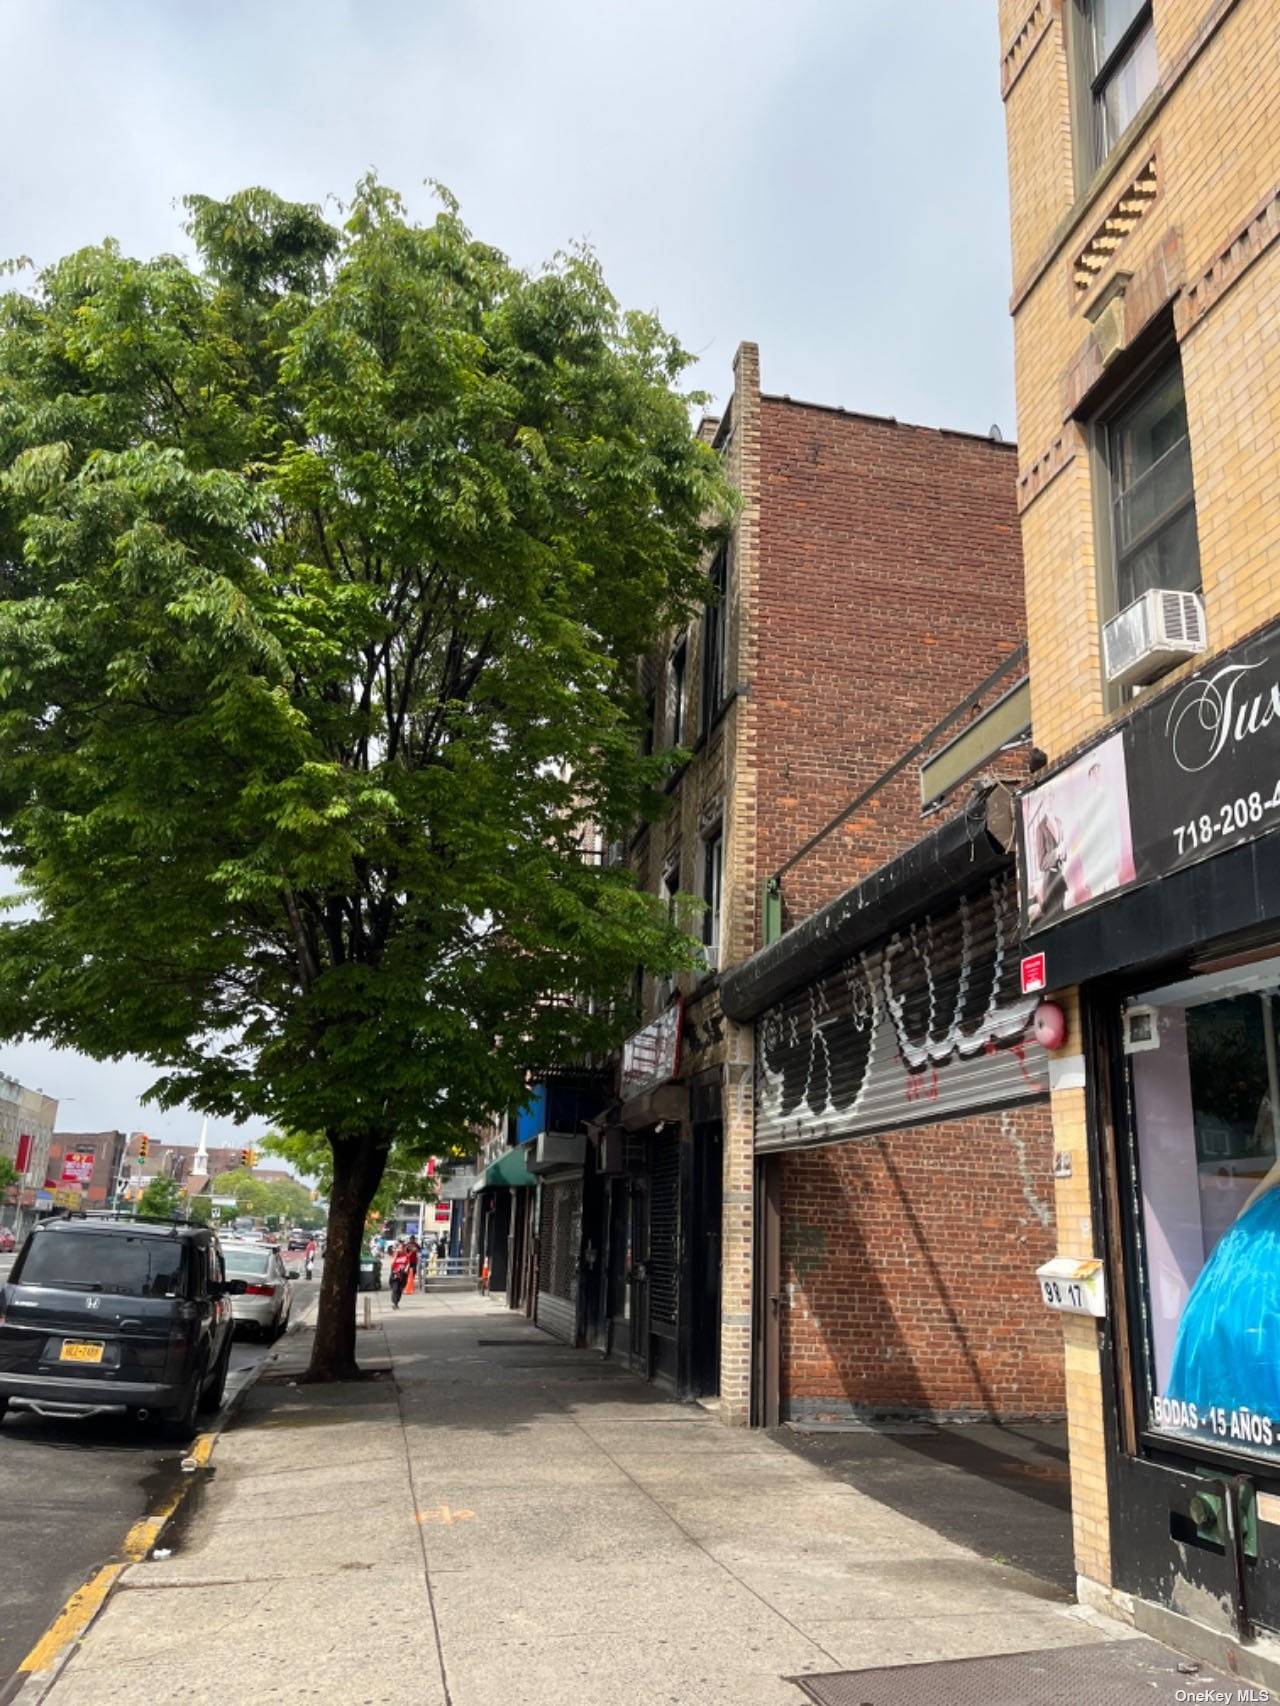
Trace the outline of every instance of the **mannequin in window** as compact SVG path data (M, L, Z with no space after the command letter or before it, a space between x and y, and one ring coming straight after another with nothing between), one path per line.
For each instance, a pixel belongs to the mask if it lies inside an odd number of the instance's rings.
M1202 1414L1217 1405L1229 1412L1243 1407L1280 1425L1280 1158L1276 1159L1251 1193L1236 1221L1217 1244L1193 1286L1181 1316L1168 1385L1168 1397L1195 1404Z

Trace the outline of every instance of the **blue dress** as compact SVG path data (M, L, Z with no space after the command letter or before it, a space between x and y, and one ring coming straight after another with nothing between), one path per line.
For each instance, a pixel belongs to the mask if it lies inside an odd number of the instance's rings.
M1167 1395L1196 1405L1201 1412L1219 1405L1229 1411L1244 1408L1280 1423L1280 1187L1269 1188L1221 1239L1195 1282L1180 1320Z

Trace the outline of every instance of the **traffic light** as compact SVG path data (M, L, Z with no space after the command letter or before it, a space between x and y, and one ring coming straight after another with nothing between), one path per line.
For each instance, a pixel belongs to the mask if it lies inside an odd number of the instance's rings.
M145 1161L148 1155L150 1142L149 1136L144 1134L140 1137L139 1148L139 1160Z
M251 1148L247 1147L241 1149L240 1154L241 1165L246 1168L252 1168L254 1161L254 1155Z

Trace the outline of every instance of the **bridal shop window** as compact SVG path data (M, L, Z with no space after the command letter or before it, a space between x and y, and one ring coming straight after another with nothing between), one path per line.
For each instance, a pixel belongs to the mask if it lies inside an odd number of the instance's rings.
M1280 958L1272 958L1140 994L1125 1005L1123 1031L1137 1141L1138 1240L1144 1272L1147 1426L1150 1431L1280 1460L1280 1078L1276 1034L1280 1024Z

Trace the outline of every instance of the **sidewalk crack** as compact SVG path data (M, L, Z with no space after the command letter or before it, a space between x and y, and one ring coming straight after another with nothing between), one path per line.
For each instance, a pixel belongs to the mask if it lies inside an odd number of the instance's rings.
M417 1526L419 1548L422 1559L424 1582L444 1699L444 1706L453 1706L431 1576L430 1562L424 1526L420 1522ZM394 1356L391 1355L391 1382L394 1389L412 1505L415 1511L421 1508L421 1503L403 1408L401 1387L397 1375ZM390 1347L384 1328L383 1335L390 1354Z

